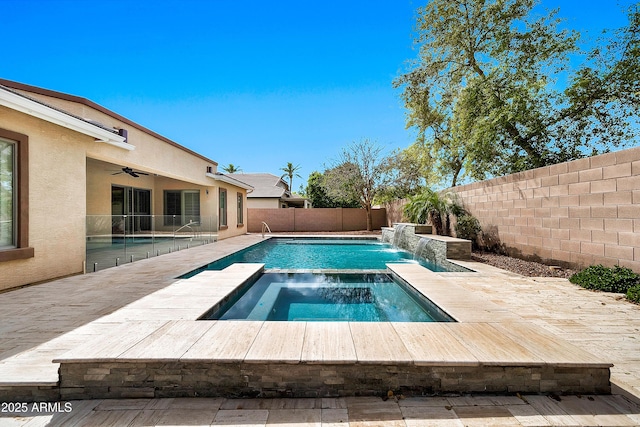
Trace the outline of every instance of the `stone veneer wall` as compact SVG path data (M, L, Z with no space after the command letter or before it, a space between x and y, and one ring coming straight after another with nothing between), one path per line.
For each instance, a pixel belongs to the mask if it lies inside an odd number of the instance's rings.
M487 232L511 254L557 264L580 268L599 263L609 266L620 265L640 273L640 147L554 165L449 189L458 193L466 208L480 220L483 231Z
M223 363L175 361L171 362L124 362L94 361L96 362L61 364L60 400L120 398L209 397L296 397L386 396L388 389L408 395L418 395L453 392L458 393L474 392L493 393L610 393L609 368L562 367L542 365L538 366L493 366L480 364L471 366L419 366L411 364L393 364L383 365L353 364Z
M450 271L457 271L459 272L470 271L465 268L452 263L447 260L452 259L469 260L471 255L471 241L445 236L431 235L432 227L429 225L424 225L409 223L396 223L393 228L383 227L381 239L383 242L393 244L400 248L416 254L429 261L445 266ZM421 240L423 246L419 248Z

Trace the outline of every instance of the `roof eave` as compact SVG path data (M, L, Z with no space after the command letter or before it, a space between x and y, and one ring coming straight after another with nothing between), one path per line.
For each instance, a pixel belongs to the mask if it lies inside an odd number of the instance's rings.
M254 187L241 181L235 179L223 174L219 173L206 173L206 176L215 180L223 182L247 190L253 190Z
M7 90L0 88L0 105L66 128L92 137L98 142L106 143L127 150L134 150L136 147L125 142L125 138L120 135L69 115L29 99Z

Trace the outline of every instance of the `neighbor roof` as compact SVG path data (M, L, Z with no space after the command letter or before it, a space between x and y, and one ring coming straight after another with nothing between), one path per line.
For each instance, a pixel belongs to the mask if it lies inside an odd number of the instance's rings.
M241 181L250 185L255 189L246 196L249 198L276 198L291 197L291 196L288 190L288 185L280 177L267 173L234 173L225 175Z

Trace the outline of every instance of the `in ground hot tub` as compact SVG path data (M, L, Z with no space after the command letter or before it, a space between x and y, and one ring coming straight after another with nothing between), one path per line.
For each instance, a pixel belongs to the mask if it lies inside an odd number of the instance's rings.
M341 321L374 322L449 322L454 320L428 299L407 284L386 274L361 274L343 273L339 274L305 273L265 273L256 280L245 285L226 303L213 307L201 319L216 320L293 321Z

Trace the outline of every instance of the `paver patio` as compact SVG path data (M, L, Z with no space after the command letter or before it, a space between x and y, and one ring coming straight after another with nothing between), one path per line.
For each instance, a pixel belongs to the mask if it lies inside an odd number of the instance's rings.
M612 395L590 397L564 396L560 403L545 396L525 396L527 402L514 396L391 399L383 404L379 398L300 399L296 400L154 399L73 402L72 414L33 414L25 419L4 417L0 413L0 424L7 422L35 425L46 420L61 423L78 421L80 425L91 425L101 419L119 426L127 421L140 422L147 418L157 424L166 424L161 418L182 416L181 423L192 424L185 412L191 412L191 416L203 417L202 424L222 423L225 417L253 417L259 425L272 425L289 420L317 423L339 422L356 425L360 422L393 421L399 425L424 425L421 420L450 425L456 420L464 425L555 425L562 423L569 425L635 425L640 423L640 412L634 401L640 394L640 344L637 338L640 327L640 308L615 296L583 290L562 279L526 278L487 266L473 264L482 274L469 275L448 273L447 282L462 288L466 296L462 301L434 301L442 305L467 305L470 318L475 317L473 306L476 301L487 301L506 317L516 315L536 326L614 364L611 370ZM83 340L105 330L97 330L110 322L90 323L173 283L176 276L262 239L256 235L247 235L84 276L77 276L1 294L0 333L0 391L3 384L58 382L57 367L51 360L82 344ZM162 325L146 322L153 329ZM309 405L303 409L295 405Z

